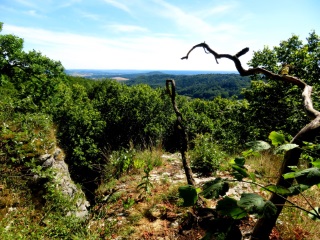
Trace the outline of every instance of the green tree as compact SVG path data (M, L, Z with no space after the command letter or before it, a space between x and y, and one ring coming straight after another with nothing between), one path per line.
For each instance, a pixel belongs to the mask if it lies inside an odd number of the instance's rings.
M23 39L13 35L10 34L6 35L0 35L0 85L8 85L10 83L16 91L15 93L19 99L26 99L27 102L32 102L27 107L33 106L34 111L37 107L45 108L48 101L56 91L56 86L65 78L64 69L60 62L54 61L34 50L27 52L23 52ZM2 23L0 26L0 32L2 29Z
M249 103L249 116L251 116L249 126L252 138L259 139L266 139L269 133L274 130L281 130L293 135L304 125L308 122L305 112L302 111L300 90L296 86L276 80L271 79L259 74L252 77L251 87L244 90L243 94ZM275 73L281 72L282 64L290 64L289 75L298 77L308 84L313 86L313 92L319 91L320 87L319 81L320 75L320 38L314 31L310 33L306 43L300 40L298 36L294 35L286 41L281 41L279 45L271 49L267 47L260 51L255 52L249 64L252 67L262 67ZM313 100L316 109L319 107L319 94L314 94Z

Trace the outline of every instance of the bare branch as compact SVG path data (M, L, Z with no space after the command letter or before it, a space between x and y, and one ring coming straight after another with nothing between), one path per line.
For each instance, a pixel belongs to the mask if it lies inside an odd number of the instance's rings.
M276 185L288 188L292 185L294 179L284 179L282 175L291 171L290 166L295 166L298 164L302 150L301 149L304 141L308 141L312 142L320 133L320 112L314 109L311 97L312 91L312 87L308 85L300 79L296 77L288 75L277 74L262 68L254 68L244 69L241 64L239 57L248 52L249 48L245 48L234 55L224 54L219 54L213 50L205 43L201 43L191 48L191 49L183 59L188 59L190 53L197 47L203 47L205 50L213 55L218 63L217 59L222 58L227 58L234 62L236 68L241 76L246 76L258 74L262 74L271 79L283 81L298 86L302 91L302 95L305 109L308 116L313 120L298 132L291 142L300 146L300 148L296 148L289 150L285 153L284 159L279 173L279 177ZM269 239L270 232L275 224L278 217L282 210L284 204L287 199L273 192L269 200L278 207L276 215L271 218L260 218L257 222L252 233L252 239Z
M186 56L181 58L182 60L184 59L188 59L188 58L190 54L195 48L200 47L204 48L207 52L211 53L215 58L217 63L218 63L217 59L224 58L225 58L229 59L233 61L238 71L241 76L246 76L258 74L263 74L268 77L275 80L280 80L294 84L303 89L307 84L305 83L300 79L293 76L287 75L282 75L276 74L263 68L250 68L247 70L243 68L241 63L239 59L239 57L243 55L249 51L249 48L245 48L233 56L229 54L219 54L213 50L205 43L201 43L192 47L189 51Z
M254 68L244 69L239 59L239 57L245 54L249 51L249 48L245 48L240 51L234 55L226 54L219 54L213 50L204 42L196 45L192 47L189 51L186 56L185 56L180 59L187 59L192 51L196 48L200 47L204 48L206 52L211 53L215 58L218 65L218 59L225 58L229 59L234 62L236 68L241 76L248 76L258 74L262 74L271 79L283 81L297 86L303 90L302 97L303 95L305 109L308 115L311 119L315 119L318 116L320 116L320 112L316 111L313 107L312 101L311 97L312 87L306 84L305 82L298 78L290 75L277 74L263 68L258 67Z

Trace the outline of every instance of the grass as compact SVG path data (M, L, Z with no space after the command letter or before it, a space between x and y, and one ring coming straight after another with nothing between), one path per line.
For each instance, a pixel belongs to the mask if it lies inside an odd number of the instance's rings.
M319 222L310 219L306 213L298 209L293 207L289 204L286 204L278 219L276 227L280 235L281 239L286 240L297 239L295 240L310 239L319 239L320 233ZM275 155L269 152L267 152L258 157L249 157L246 162L250 169L260 176L257 180L264 185L275 184L279 174L279 170L281 166L283 157ZM319 206L320 190L318 186L313 186L313 187L299 195L287 198L291 201L295 203L295 204L308 210L312 210L311 206L315 207ZM299 168L303 169L307 167L307 162L301 161Z
M123 172L119 179L102 182L96 192L97 204L91 208L90 219L86 222L81 222L71 217L64 216L54 211L48 211L50 206L38 208L26 183L25 176L21 176L21 168L8 168L5 164L1 164L1 172L7 176L17 176L8 178L0 175L0 239L48 239L52 238L67 239L114 239L118 237L125 239L155 239L159 237L169 237L169 239L177 239L178 227L169 227L175 222L185 216L188 209L179 207L180 202L178 188L186 183L173 182L172 177L178 169L172 169L168 176L166 166L172 166L173 158L162 159L163 152L159 147L151 150L141 151L135 151L132 158L133 163L130 169ZM318 222L312 221L304 212L286 205L276 226L282 239L286 240L293 239L316 239L320 234ZM247 158L246 164L249 170L256 173L258 182L265 185L275 183L282 161L281 156L276 156L269 152L265 152L259 156ZM146 198L140 199L137 187L143 180L144 171L147 166L149 162L160 177L156 180L152 180L153 186ZM304 193L304 196L295 196L289 199L298 205L310 210L310 205L317 206L320 195L319 188L313 187ZM49 141L45 141L46 145L37 145L38 150L43 149L50 150L54 141L54 133L49 134ZM222 161L219 166L220 173L228 170L228 166ZM166 216L175 216L176 220L168 220ZM304 162L301 167L307 167ZM0 156L1 163L8 159L1 160ZM267 196L266 192L262 194ZM45 220L41 221L46 216Z

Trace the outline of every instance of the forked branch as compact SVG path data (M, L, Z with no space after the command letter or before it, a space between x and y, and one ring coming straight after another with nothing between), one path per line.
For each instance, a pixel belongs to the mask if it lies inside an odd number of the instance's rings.
M205 52L210 53L215 57L217 64L219 58L226 58L232 60L241 76L246 76L258 74L262 74L271 79L283 81L297 86L302 90L302 94L305 110L308 116L312 121L307 125L301 129L291 141L291 143L297 144L301 148L295 148L290 150L285 153L284 159L279 173L279 177L276 185L288 188L292 185L293 181L292 179L284 179L282 175L292 170L288 166L295 166L298 164L302 150L301 149L304 141L312 142L320 133L320 112L314 109L311 97L312 93L312 87L308 85L300 79L296 77L288 75L277 74L262 68L254 68L244 69L241 64L239 57L247 53L249 49L245 48L236 54L235 55L223 54L219 54L213 50L205 43L201 43L191 48L191 49L183 59L188 59L189 55L195 48L200 47L204 48ZM262 218L257 221L252 234L251 239L257 239L262 240L269 239L269 235L273 228L287 198L274 193L270 196L270 201L277 206L277 211L276 215L270 218Z
M305 82L298 78L290 75L277 74L263 68L258 67L254 68L244 69L239 59L242 55L246 54L249 50L248 46L234 55L226 54L220 54L213 50L205 42L196 45L192 47L189 51L186 56L185 56L180 59L188 59L191 52L198 47L202 47L206 53L212 54L215 58L217 64L219 64L218 59L226 58L234 62L236 68L241 76L248 76L258 74L262 74L271 79L278 80L286 82L293 84L297 86L303 90L304 105L308 116L312 119L314 119L318 116L320 116L320 112L315 110L313 107L311 96L312 91L312 87L306 84Z

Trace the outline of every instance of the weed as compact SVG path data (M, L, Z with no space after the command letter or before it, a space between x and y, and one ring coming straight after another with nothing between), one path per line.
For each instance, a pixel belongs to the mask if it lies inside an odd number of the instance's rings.
M190 152L191 162L191 166L193 170L203 175L210 175L214 172L219 169L220 165L227 156L227 154L222 151L219 147L219 146L214 143L212 138L210 135L206 134L207 135L198 135L196 139L194 141L194 147Z
M131 208L135 203L135 200L133 199L134 198L128 197L124 200L122 200L122 204L124 209L127 210Z
M151 189L153 188L153 184L151 183L150 174L151 170L152 172L153 167L151 159L148 159L147 163L144 169L144 171L145 175L142 178L142 179L141 183L137 186L137 190L141 191L140 192L140 194L139 198L147 197L145 196L147 195L151 195Z

